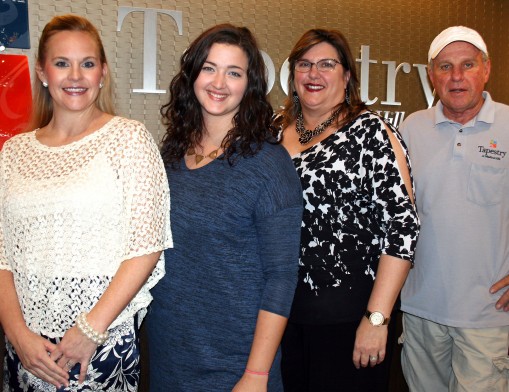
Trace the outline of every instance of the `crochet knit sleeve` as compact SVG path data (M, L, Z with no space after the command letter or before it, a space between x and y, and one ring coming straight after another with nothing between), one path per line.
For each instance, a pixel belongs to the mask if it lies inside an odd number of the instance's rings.
M143 124L134 121L134 129L130 132L122 132L123 142L120 149L114 156L118 157L120 167L119 174L122 178L122 182L124 189L124 214L125 220L124 229L123 260L145 255L166 249L173 246L170 224L170 196L168 182L161 157L157 147L152 137ZM165 264L163 251L155 268L144 286L110 328L117 325L126 318L139 312L139 325L142 321L152 297L148 291L165 275Z
M133 132L124 132L125 143L123 149L119 151L120 157L121 172L123 176L124 196L124 208L126 220L125 230L124 260L162 250L172 246L172 241L169 216L170 212L170 200L168 182L162 161L156 145L152 137L143 124L135 123Z

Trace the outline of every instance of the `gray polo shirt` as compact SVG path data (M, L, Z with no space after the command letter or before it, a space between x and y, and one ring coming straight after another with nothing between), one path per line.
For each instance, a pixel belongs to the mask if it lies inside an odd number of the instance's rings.
M494 102L488 92L483 92L485 102L477 116L465 125L451 121L444 116L441 102L432 108L414 113L408 117L399 128L409 149L416 189L416 202L421 222L421 230L416 249L415 264L402 290L402 311L448 326L468 328L492 327L509 325L509 313L495 310L495 304L502 293L490 294L489 289L491 285L509 273L509 106Z

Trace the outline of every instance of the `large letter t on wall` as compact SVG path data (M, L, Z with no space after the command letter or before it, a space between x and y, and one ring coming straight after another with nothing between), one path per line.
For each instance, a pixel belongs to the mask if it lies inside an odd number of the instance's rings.
M183 35L182 20L182 12L180 11L157 9L120 6L118 10L118 16L117 31L120 31L124 20L127 15L132 12L144 12L144 27L143 62L143 89L132 89L136 93L150 93L163 94L167 91L157 89L157 30L157 14L165 14L174 19L177 24L179 35Z

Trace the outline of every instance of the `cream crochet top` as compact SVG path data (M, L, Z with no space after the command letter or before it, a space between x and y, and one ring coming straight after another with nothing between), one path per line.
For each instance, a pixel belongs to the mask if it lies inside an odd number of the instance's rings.
M162 250L172 246L169 214L170 206L168 183L161 158L154 140L142 123L115 116L102 128L76 142L58 147L49 147L38 142L35 131L18 135L7 141L0 153L0 269L12 271L21 308L27 324L32 331L51 337L61 337L73 324L80 313L91 309L108 286L120 265L125 260ZM110 329L132 318L139 311L142 319L152 298L149 291L164 274L164 259L162 255L148 281L131 302L111 325Z

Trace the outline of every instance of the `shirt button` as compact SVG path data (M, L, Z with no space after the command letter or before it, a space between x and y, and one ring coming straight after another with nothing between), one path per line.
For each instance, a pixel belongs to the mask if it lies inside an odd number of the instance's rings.
M461 143L457 143L456 145L457 147L461 147L463 145Z
M459 132L462 133L463 131L463 129L460 129Z

